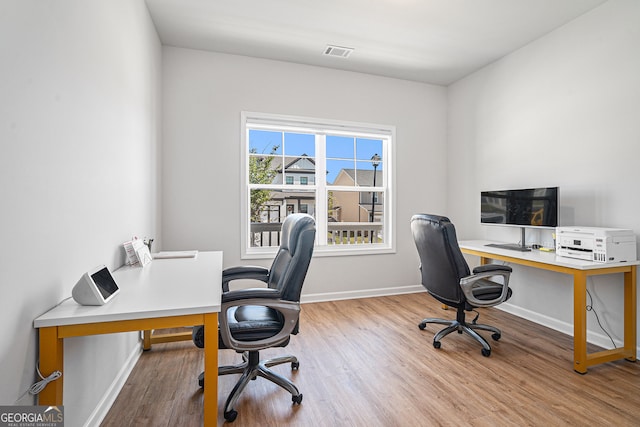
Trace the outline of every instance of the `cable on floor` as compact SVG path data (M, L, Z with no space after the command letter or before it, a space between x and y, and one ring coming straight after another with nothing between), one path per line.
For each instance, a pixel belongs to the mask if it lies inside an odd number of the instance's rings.
M36 370L41 379L42 380L35 383L29 388L28 392L32 395L36 395L40 393L49 383L54 381L61 377L62 373L56 370L51 374L45 378L41 373L39 369L38 365L36 365Z

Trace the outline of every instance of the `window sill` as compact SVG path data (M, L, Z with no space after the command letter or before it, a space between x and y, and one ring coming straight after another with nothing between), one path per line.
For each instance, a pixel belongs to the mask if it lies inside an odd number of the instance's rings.
M387 254L396 253L395 248L383 245L379 245L368 247L360 247L356 248L352 246L344 245L344 248L326 247L315 246L313 256L317 257L355 256ZM277 247L267 249L248 252L241 255L241 259L264 259L273 258L278 250Z

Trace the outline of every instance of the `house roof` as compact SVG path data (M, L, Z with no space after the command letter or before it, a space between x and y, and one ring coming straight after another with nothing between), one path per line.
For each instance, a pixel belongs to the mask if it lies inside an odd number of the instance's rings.
M297 172L315 172L315 160L304 153L303 155L299 156L274 156L272 162L271 167L279 173L282 173L282 166L284 162L284 170L287 171L297 164L303 161L311 163L313 166L313 168L301 168L294 170Z
M373 186L373 182L374 170L358 169L356 175L356 169L342 169L338 176L342 173L344 173L352 179L356 185L361 186ZM376 177L376 184L381 184L383 178L381 170L376 170L375 179Z

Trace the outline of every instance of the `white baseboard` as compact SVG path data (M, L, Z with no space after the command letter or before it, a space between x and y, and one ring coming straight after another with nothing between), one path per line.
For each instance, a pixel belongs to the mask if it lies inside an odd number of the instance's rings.
M506 302L494 308L496 308L514 315L525 319L573 337L573 323L569 323L534 312ZM613 348L613 344L607 335L587 330L587 342L596 345L605 349ZM621 347L625 344L623 341L614 339L615 347ZM636 350L637 354L640 354L640 345Z
M355 291L346 291L327 293L306 294L301 296L301 303L325 302L330 301L375 297L395 295L406 294L411 293L426 292L422 285L414 285L410 286L406 286L389 288L370 289Z
M88 427L99 426L106 416L121 390L125 384L131 372L135 366L142 352L142 346L140 345L134 347L134 348L111 384L98 404L83 426Z
M495 307L495 308L525 319L563 333L568 335L573 336L573 325L566 322L563 322L551 317L513 305L507 302L506 302Z

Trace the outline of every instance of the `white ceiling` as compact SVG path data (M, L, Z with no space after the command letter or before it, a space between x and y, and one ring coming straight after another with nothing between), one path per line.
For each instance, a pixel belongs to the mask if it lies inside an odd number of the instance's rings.
M429 83L447 85L498 59L561 26L607 0L145 0L162 42L166 45L257 57L373 74ZM328 44L355 48L349 58L328 57L322 54Z

